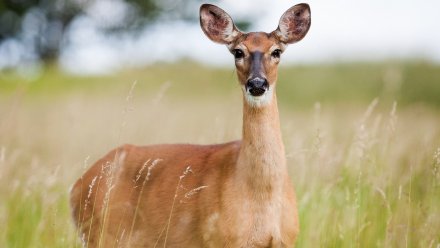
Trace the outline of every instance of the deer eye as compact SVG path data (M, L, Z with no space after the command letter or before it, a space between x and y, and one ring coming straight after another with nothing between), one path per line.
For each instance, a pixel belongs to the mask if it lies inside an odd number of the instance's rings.
M232 51L233 56L234 54L235 59L240 59L244 57L244 52L240 49L235 49L233 50Z
M279 49L275 49L271 54L272 57L275 58L280 58L281 52L281 50Z

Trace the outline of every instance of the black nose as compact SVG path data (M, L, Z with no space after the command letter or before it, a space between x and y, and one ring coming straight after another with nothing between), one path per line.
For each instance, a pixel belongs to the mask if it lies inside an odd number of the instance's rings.
M247 81L246 85L246 89L250 92L252 96L260 96L264 94L267 89L268 89L269 85L266 79L261 79L263 78L255 77L257 78L253 78Z

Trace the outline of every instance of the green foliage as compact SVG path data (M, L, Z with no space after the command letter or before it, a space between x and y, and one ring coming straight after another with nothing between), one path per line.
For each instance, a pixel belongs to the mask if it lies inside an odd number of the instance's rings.
M438 66L424 63L387 64L372 64L301 66L282 68L279 75L278 96L280 103L283 134L290 174L296 189L301 229L297 247L437 247L440 243L440 143L440 118L437 109L440 105L438 80L440 72ZM228 69L213 69L190 63L155 65L147 68L120 72L112 76L82 77L65 75L54 67L49 67L36 79L25 79L13 73L5 73L0 76L0 221L0 247L80 247L81 241L73 227L68 204L68 188L90 165L110 149L123 143L146 144L178 142L199 143L225 142L241 137L241 97L234 70ZM135 80L137 83L132 94L127 94ZM370 101L378 96L379 102L374 101L367 107Z
M280 68L278 84L278 93L280 97L280 101L293 107L310 107L316 102L329 103L333 104L349 102L355 104L365 104L378 97L382 103L389 104L396 100L400 105L423 104L436 108L440 107L440 66L423 62L415 63L395 63L372 64L361 63L349 64L288 66ZM228 92L236 92L237 81L234 69L212 69L190 62L186 61L175 64L158 64L142 69L123 71L115 75L91 77L70 76L62 73L54 66L46 67L40 77L29 81L11 72L0 73L0 94L9 94L15 91L23 91L31 95L42 95L57 96L79 91L86 93L95 94L104 91L119 91L126 86L126 82L137 81L142 93L148 94L148 92L166 82L171 83L170 94L178 98L184 98L193 95L203 95L207 94L221 97Z
M291 68L282 68L280 72L279 87L279 91L283 98L295 104L301 104L310 105L317 101L328 103L343 102L365 103L370 101L376 97L388 102L397 101L401 104L408 104L421 103L438 107L440 104L440 66L422 62L418 63L394 63L372 64L361 63L314 66L299 66Z
M65 32L73 21L77 18L87 13L93 5L100 1L54 0L1 0L0 5L0 45L4 40L11 39L18 40L28 47L32 47L39 59L46 63L53 62L58 56L63 42L66 42ZM135 35L138 29L151 24L160 19L167 19L191 21L196 21L198 17L194 13L200 0L186 1L132 0L122 0L121 3L125 4L127 11L124 18L117 23L111 23L97 19L99 28L104 32L111 33L121 33ZM121 5L116 4L114 9ZM26 23L26 20L31 23Z

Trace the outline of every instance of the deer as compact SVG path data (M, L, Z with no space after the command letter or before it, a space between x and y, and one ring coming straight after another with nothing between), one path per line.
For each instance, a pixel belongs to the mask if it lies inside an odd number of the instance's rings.
M299 233L299 224L295 192L287 168L284 145L282 139L276 93L277 69L281 56L287 46L303 39L311 26L311 12L308 4L302 3L289 8L281 17L277 29L270 33L260 32L241 32L228 14L216 5L204 4L200 7L200 25L206 36L213 42L225 45L234 57L238 79L243 95L242 139L228 143L208 145L180 144L164 144L143 146L123 145L111 151L91 166L73 185L70 194L70 204L76 229L85 247L281 247L293 247Z

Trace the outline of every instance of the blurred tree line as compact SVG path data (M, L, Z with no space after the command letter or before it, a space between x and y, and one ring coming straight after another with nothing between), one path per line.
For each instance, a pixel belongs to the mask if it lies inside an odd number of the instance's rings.
M197 21L198 16L193 13L196 8L201 4L201 0L193 0L189 1L179 0L0 0L0 47L3 42L12 41L19 42L36 54L38 60L49 61L56 59L60 52L66 31L75 19L82 16L93 15L98 4L104 5L108 8L102 11L119 13L119 16L113 21L109 21L109 18L101 20L99 27L102 31L112 33L120 33L122 32L135 34L136 30L147 25L151 25L159 20L174 20Z

